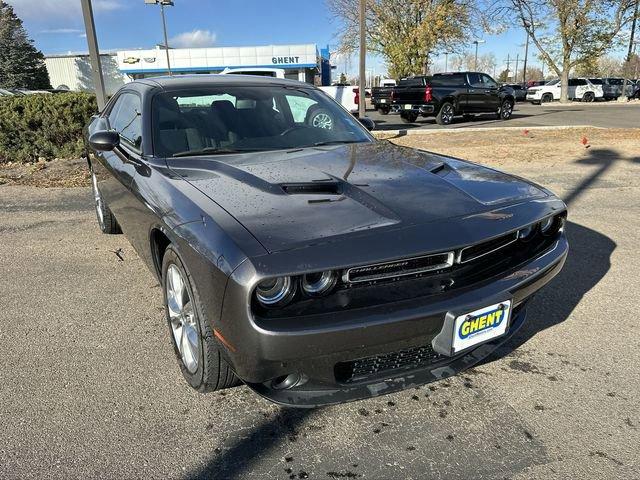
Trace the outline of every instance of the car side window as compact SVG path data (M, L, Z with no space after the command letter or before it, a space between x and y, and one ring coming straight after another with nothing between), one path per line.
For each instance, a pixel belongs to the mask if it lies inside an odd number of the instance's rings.
M472 87L480 88L484 86L480 74L476 73L468 73L467 76L469 85Z
M486 87L491 88L496 88L498 85L490 76L485 74L481 74L481 76L482 80ZM520 89L520 87L518 84L518 89Z
M119 133L122 139L134 149L139 150L142 143L141 101L137 94L130 93L123 93L116 101L113 108L108 116L110 127Z
M568 86L572 87L573 86L578 86L578 80L576 79L569 79Z

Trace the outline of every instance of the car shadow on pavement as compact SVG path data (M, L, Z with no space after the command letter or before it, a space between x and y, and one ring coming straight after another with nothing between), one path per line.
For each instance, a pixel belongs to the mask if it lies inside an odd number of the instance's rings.
M200 469L185 476L188 480L221 479L230 479L239 478L267 455L283 441L296 442L300 427L314 411L313 409L298 409L283 407L274 416L255 428L247 435L236 440L234 444L216 454Z
M601 233L568 220L566 227L570 250L563 270L554 280L531 300L528 310L528 319L518 333L481 363L488 363L507 355L541 331L567 320L584 295L600 282L611 267L611 256L617 245L613 240ZM598 168L579 182L564 198L569 210L569 218L571 218L571 208L578 198L586 194L589 188L593 187L618 162L640 163L640 158L624 159L614 150L603 148L589 150L587 157L576 160L576 164L588 166L597 166Z

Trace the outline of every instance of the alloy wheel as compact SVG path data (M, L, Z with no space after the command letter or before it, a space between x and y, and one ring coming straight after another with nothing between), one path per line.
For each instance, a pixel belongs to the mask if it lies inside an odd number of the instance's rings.
M182 362L189 373L195 373L198 368L200 353L200 346L198 329L196 323L197 322L192 299L187 288L185 280L180 270L175 264L170 264L167 270L166 277L166 285L167 307L171 327L175 343L180 354Z
M513 110L513 104L509 101L507 100L502 104L500 113L502 118L506 120L510 118L512 114Z
M452 122L454 114L453 108L451 105L447 104L448 105L443 106L441 117L443 121L443 123L448 124Z

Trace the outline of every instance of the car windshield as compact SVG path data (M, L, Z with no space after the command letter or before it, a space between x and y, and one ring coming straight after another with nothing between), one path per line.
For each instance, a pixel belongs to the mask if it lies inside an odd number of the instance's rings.
M191 89L162 93L155 96L152 103L152 124L154 151L157 156L172 157L290 149L339 144L369 142L373 139L358 120L320 91L303 85L297 86L271 85L255 86L218 86L197 90Z

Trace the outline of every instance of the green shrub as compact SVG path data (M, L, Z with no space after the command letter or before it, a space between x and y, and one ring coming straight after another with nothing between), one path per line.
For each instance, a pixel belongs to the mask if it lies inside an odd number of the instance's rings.
M82 138L83 130L90 118L97 110L95 95L69 92L48 95L41 94L22 96L0 97L0 163L9 161L22 162L36 161L42 158L49 160L55 158L77 158L85 152Z

